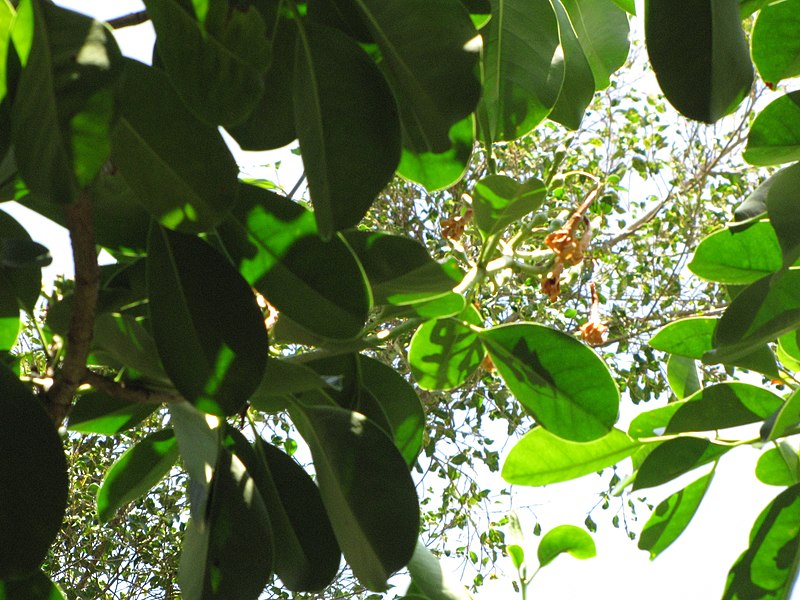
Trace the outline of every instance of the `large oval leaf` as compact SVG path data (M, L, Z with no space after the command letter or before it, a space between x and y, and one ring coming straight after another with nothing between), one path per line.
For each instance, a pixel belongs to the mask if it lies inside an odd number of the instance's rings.
M753 69L749 55L749 50L742 28L737 0L646 0L645 5L645 31L648 54L662 91L673 106L687 117L710 124L734 110L749 91L753 80Z
M112 140L112 159L146 210L165 227L193 232L209 230L221 220L236 200L238 169L217 128L198 119L187 110L164 73L132 60L126 60L124 83L121 95L120 119Z
M505 481L516 485L539 486L566 481L599 471L615 464L630 456L644 445L632 439L621 430L615 429L602 438L586 443L571 442L555 436L541 427L536 427L522 438L511 450L502 468L502 476Z
M3 484L0 488L0 579L23 577L34 570L43 560L61 525L66 506L68 489L67 466L61 441L50 419L39 402L11 371L2 365L0 369L0 387L3 391L3 398L0 404L0 480Z
M716 461L724 454L731 449L731 446L725 446L713 443L706 439L687 437L679 437L661 443L650 452L639 467L633 486L633 490L637 490L661 485L710 462Z
M321 236L328 240L335 231L356 225L362 218L377 195L389 181L400 160L400 129L395 104L386 82L375 64L356 42L337 30L309 23L301 30L296 47L294 78L294 96L295 125L303 156L309 188Z
M507 227L540 207L547 193L547 189L544 183L536 178L532 178L520 183L510 177L499 175L489 175L476 183L473 192L473 206L475 222L484 238L501 232Z
M18 579L6 581L0 581L0 597L4 600L65 600L65 597L59 587L55 584L42 572L37 570L31 575L22 579Z
M450 148L437 152L403 147L400 161L397 170L400 175L422 185L429 191L433 191L443 189L452 185L461 179L465 173L474 148L475 128L474 116L470 115L452 125L449 132Z
M539 424L552 433L564 439L579 442L588 442L602 437L611 431L618 416L619 392L607 367L593 351L570 336L550 328L534 324L514 324L492 328L481 333L480 337L501 376L515 396L531 413Z
M68 417L68 429L83 433L95 433L105 435L113 435L131 428L140 423L158 408L158 404L133 403L110 397L98 392L90 391L81 394L76 401L71 410Z
M749 131L747 146L743 156L747 162L754 165L773 165L800 160L800 91L796 91L784 95L773 101L758 114Z
M246 281L264 295L273 306L306 329L326 338L347 339L356 337L363 327L370 307L370 300L363 274L352 252L340 238L334 237L327 243L318 237L314 214L286 198L259 187L242 184L237 205L217 230L229 255Z
M97 495L97 513L101 522L106 523L115 515L118 509L144 495L170 471L178 457L178 444L172 429L165 429L149 435L127 450L107 471Z
M800 164L795 164L778 172L768 181L769 185L766 194L766 205L769 215L770 222L775 230L782 250L785 267L799 266L798 261L800 257L800 203L796 193L798 182L800 182Z
M752 54L753 60L763 80L772 84L776 84L783 79L800 75L800 38L796 35L800 27L800 0L785 0L781 2L771 2L761 10L756 20L752 35Z
M415 488L405 462L389 437L362 414L336 407L303 405L295 402L290 409L291 418L310 447L316 470L319 488L339 544L354 574L368 588L375 591L385 591L388 577L409 562L416 544L420 514Z
M782 442L776 447L768 450L760 456L756 468L755 473L759 481L768 485L789 486L800 483L800 462L797 451L787 442Z
M426 548L422 542L418 541L412 557L408 567L412 582L408 592L417 588L426 600L472 600L472 597L458 579L445 569L437 558ZM418 596L411 596L407 594L404 599L415 598Z
M154 226L151 230L147 263L147 279L150 296L149 304L154 339L164 368L180 393L201 410L218 415L236 414L259 384L265 368L268 350L267 334L262 315L249 285L230 264L210 246L198 238ZM213 293L209 293L208 283L213 281Z

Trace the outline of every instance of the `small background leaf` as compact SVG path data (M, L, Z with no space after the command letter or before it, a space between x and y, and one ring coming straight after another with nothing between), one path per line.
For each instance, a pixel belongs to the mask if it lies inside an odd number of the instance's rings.
M536 552L541 566L547 565L559 555L566 552L578 559L587 559L596 556L596 548L593 538L584 529L571 525L561 525L547 532L542 539Z

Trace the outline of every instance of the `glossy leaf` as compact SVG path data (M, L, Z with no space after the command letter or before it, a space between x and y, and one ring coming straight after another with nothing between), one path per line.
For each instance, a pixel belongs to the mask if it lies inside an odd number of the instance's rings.
M684 488L668 497L657 506L646 523L639 539L638 547L649 552L652 561L675 541L684 531L694 516L712 480L713 471L688 485Z
M800 2L796 0L786 0L782 2L773 2L763 7L756 20L752 35L752 54L755 65L764 81L775 84L784 79L800 75L800 42L796 33L800 27Z
M747 147L744 154L745 161L754 165L773 165L800 160L800 91L795 91L784 95L773 101L758 114L749 131Z
M402 149L401 158L397 170L400 175L423 186L429 191L433 191L443 189L457 183L464 175L474 148L475 126L474 117L470 115L452 125L448 135L450 142L450 147L439 152L423 149L411 149L406 147Z
M670 355L667 364L667 378L669 385L676 397L680 400L684 399L700 390L702 386L699 377L695 360L690 358L677 355Z
M769 449L759 457L755 472L757 477L763 484L779 486L789 486L800 483L800 460L796 451L789 443L782 442L778 447Z
M41 571L37 570L25 578L5 581L0 581L0 599L5 600L65 600L65 596L59 587L54 583Z
M638 470L633 486L633 490L637 490L661 485L695 469L716 460L728 451L732 447L717 445L708 440L690 437L679 437L661 443L646 457Z
M385 591L388 577L409 562L415 548L420 516L416 492L405 462L391 440L376 425L359 413L333 407L293 404L289 411L294 423L309 445L316 469L318 485L340 547L355 576L370 590Z
M724 229L712 234L701 241L688 268L696 275L706 280L728 284L749 284L781 269L783 262L780 246L775 231L769 222L761 221L741 230Z
M481 135L495 141L517 139L530 131L548 115L557 101L565 77L565 65L560 46L558 21L550 0L496 0L492 5L492 17L483 33L485 46L483 60L484 90L481 110L486 113L488 129Z
M569 129L576 130L580 127L585 111L592 99L595 89L594 75L590 64L577 37L571 21L561 1L552 2L558 19L561 46L564 54L565 69L564 80L556 102L548 118L561 124Z
M587 531L572 525L561 525L547 532L542 539L537 550L537 555L541 567L551 563L559 554L568 553L579 560L587 559L596 556L596 547L593 539Z
M140 423L155 411L160 406L156 404L132 403L107 396L99 392L91 391L82 394L78 397L69 414L68 429L82 433L94 433L104 435L113 435L129 429Z
M112 159L144 208L164 226L189 232L207 231L219 223L236 200L238 168L216 127L203 123L186 109L164 73L127 58L125 62L125 76L120 98L120 121L114 132Z
M195 0L193 9L176 0L144 0L148 15L154 26L158 40L157 53L171 81L185 103L202 119L212 125L234 125L246 119L258 102L264 90L262 78L270 63L271 53L265 24L258 11L252 9L234 10L226 0Z
M213 248L198 238L157 227L151 230L147 263L147 280L150 293L150 312L154 339L163 367L180 393L202 411L222 416L237 413L260 382L265 368L268 350L267 334L262 315L248 284ZM206 284L209 280L214 282L215 292L209 295Z
M547 190L546 186L540 180L533 178L521 183L509 177L501 175L489 175L476 183L473 192L473 206L475 222L484 238L501 232L510 225L539 208L544 200Z
M23 67L16 89L11 116L11 133L19 173L30 190L53 202L68 203L76 198L78 191L89 186L109 156L109 135L114 122L116 81L121 71L121 53L110 30L98 21L40 0L24 0L19 6L12 34L16 50Z
M178 583L185 600L220 600L234 598L257 599L272 576L273 556L273 536L266 508L252 478L241 461L226 451L221 451L215 467L208 504L207 521L205 527L190 519L186 531L178 575Z
M458 317L428 321L419 327L410 342L408 353L409 366L414 379L423 390L446 390L455 388L463 384L478 367L485 356L485 352L478 336L468 325L482 326L483 321L475 306L469 305Z
M463 296L454 292L450 292L442 296L410 305L392 306L388 306L382 311L382 315L387 318L407 318L432 319L448 317L452 317L462 312L466 306L466 302Z
M548 327L532 324L511 324L482 331L480 337L501 376L518 401L523 404L541 426L561 438L577 442L587 442L601 438L611 431L618 416L619 392L606 365L593 351L570 336Z
M443 296L451 291L461 281L463 274L453 259L440 264L433 260L426 249L418 241L408 238L379 232L361 231L350 231L344 234L346 240L355 253L364 269L371 286L375 303L382 304L400 305L420 302Z
M170 471L178 457L178 444L172 429L164 429L149 435L128 449L109 469L105 475L97 496L97 511L100 521L106 523L112 519L120 508L144 495Z
M737 0L646 0L645 5L645 32L648 54L660 86L670 103L682 114L692 119L712 123L734 110L749 91L753 80L753 69L741 23Z
M0 488L0 505L3 515L0 521L0 580L24 577L33 571L44 559L61 526L66 507L68 490L67 467L61 440L49 417L40 403L9 369L3 366L0 370L0 387L3 391L3 400L0 404L0 481L5 482Z
M448 571L444 569L440 562L424 545L421 541L417 541L411 560L408 564L408 568L412 583L428 600L472 600L472 596L466 589L463 584Z
M338 236L325 243L319 238L313 213L286 198L259 187L241 184L239 201L229 216L217 230L228 254L246 281L264 295L272 305L304 327L321 336L336 339L348 339L357 336L366 320L371 301L362 272L350 249Z
M572 22L593 74L595 89L600 90L605 89L610 83L610 76L625 63L629 50L629 28L627 14L612 0L561 0Z
M586 443L576 443L559 438L540 427L536 427L524 436L512 449L503 465L502 474L504 480L515 485L539 486L566 481L599 471L614 465L630 456L644 445L632 439L621 430L615 429L602 438Z
M784 491L765 508L756 520L750 534L750 546L739 558L729 573L726 587L722 600L790 598L797 574L798 554L800 550L800 485L795 485Z
M800 423L800 392L795 391L787 400L776 416L775 421L769 429L768 435L762 436L765 441L773 441L785 435Z
M381 53L381 67L396 99L402 126L403 145L416 154L447 152L452 147L451 128L474 111L481 92L477 71L480 49L480 40L467 12L459 2L420 0L353 0L360 9L367 26Z
M236 429L228 428L226 445L243 462L254 481L267 509L275 539L274 570L284 585L292 591L319 591L330 583L339 569L341 554L318 489L309 476L294 460L257 436L252 446Z
M400 129L394 101L386 82L372 59L349 37L337 30L308 23L298 37L294 71L294 95L295 127L300 144L310 192L320 233L324 239L330 239L335 231L357 225L377 195L389 181L400 160Z
M769 185L766 195L766 207L768 211L770 222L775 230L783 253L784 266L788 267L795 266L800 256L800 203L797 198L796 187L800 182L800 164L796 164L780 171L769 180Z

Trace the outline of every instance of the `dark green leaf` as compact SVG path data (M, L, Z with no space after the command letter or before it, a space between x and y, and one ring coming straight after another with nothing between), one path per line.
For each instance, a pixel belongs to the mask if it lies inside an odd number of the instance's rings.
M310 21L338 29L344 33L362 43L372 42L371 36L358 9L356 4L348 0L307 0L307 14Z
M561 525L547 532L540 542L537 553L540 566L544 566L550 563L559 555L566 552L578 559L587 559L596 556L596 547L593 539L584 529L571 525Z
M287 408L283 399L288 395L326 388L326 382L311 369L301 364L275 358L267 361L267 365L261 383L249 399L253 408L268 412L279 412Z
M576 443L559 438L540 427L536 427L522 438L512 449L503 465L502 474L504 480L515 485L539 486L571 480L612 466L630 456L643 445L617 429L612 429L608 435L588 443Z
M101 169L90 190L92 201L92 215L97 244L112 251L129 256L145 254L147 239L151 217L139 201L137 196L119 171L115 169Z
M779 486L789 486L800 483L800 461L796 450L789 443L781 442L779 446L768 450L760 456L756 468L756 476L763 484Z
M145 0L145 5L158 37L158 56L181 98L201 119L213 125L234 125L246 119L258 102L264 89L262 78L270 63L271 53L265 24L257 10L234 10L227 0L194 0L193 9L176 0Z
M514 324L492 328L481 333L480 337L501 376L515 396L531 413L539 424L552 433L562 438L577 442L587 442L601 438L611 431L618 417L619 392L606 365L593 351L570 336L550 328L534 324Z
M219 223L236 200L238 168L216 127L204 123L188 112L164 73L132 60L126 60L124 83L121 95L120 121L114 133L112 159L144 208L165 227L194 232L209 230Z
M783 436L797 426L800 422L800 391L795 391L787 400L776 416L775 422L769 430L769 434L761 437L767 440L773 441Z
M178 444L172 429L165 429L149 435L130 448L110 467L105 475L97 496L97 513L101 522L106 523L111 520L120 508L144 495L170 471L178 457Z
M476 183L473 192L473 207L475 221L484 238L502 232L506 227L539 208L544 200L547 190L545 184L537 179L533 178L521 183L509 177L501 175L489 175Z
M453 258L444 263L435 262L424 247L418 242L409 238L371 231L349 231L343 235L361 263L372 288L375 304L401 305L420 302L443 296L450 292L461 281L463 274Z
M773 165L800 160L800 90L782 96L772 102L758 114L749 131L747 147L744 154L745 161L754 165Z
M337 30L308 23L302 31L297 41L294 76L294 95L295 125L302 152L310 192L320 233L324 239L329 239L335 231L357 225L377 195L389 181L399 162L401 149L400 130L395 104L386 82L375 64L356 42Z
M170 381L165 372L158 357L157 349L152 336L143 323L143 319L138 319L131 315L115 313L102 313L96 318L94 328L93 347L102 351L120 364L132 369L149 378L163 384L169 385Z
M419 589L427 600L472 600L472 597L462 584L448 571L446 571L438 560L419 540L417 542L413 555L408 565L409 574L411 575L412 585Z
M734 110L749 91L753 80L753 69L739 14L737 0L646 0L645 5L645 34L650 61L662 90L672 105L687 117L708 123L712 123Z
M685 357L677 355L670 355L667 364L667 377L670 387L675 395L680 400L685 399L701 389L702 386L699 378L695 359Z
M641 534L638 547L643 550L649 551L651 560L655 558L675 541L684 531L694 516L712 480L713 471L668 497L657 506L648 520Z
M385 590L388 577L409 562L416 544L420 514L414 485L405 462L388 436L363 415L340 408L294 404L290 409L292 419L308 444L314 461L319 488L339 544L355 576L368 588L375 591Z
M475 372L486 354L477 333L471 329L470 325L480 326L484 323L475 306L469 305L458 317L428 321L418 328L409 345L408 358L412 375L419 386L427 390L443 390L452 389L463 384L471 374Z
M800 27L800 2L796 0L785 0L781 2L773 2L763 7L756 20L752 35L752 58L764 82L775 84L784 79L800 75L800 40L796 34Z
M771 178L769 187L766 194L766 205L771 223L777 235L783 255L783 264L787 267L792 267L800 257L800 203L797 196L797 187L800 182L800 163L780 171Z
M750 546L739 558L729 573L726 589L722 600L746 600L787 599L791 597L797 574L798 562L797 556L800 549L800 485L796 485L784 491L768 505L756 520L750 534Z
M154 340L165 370L181 394L204 412L220 415L236 414L261 381L266 364L268 349L267 334L262 315L248 284L225 259L210 246L196 237L175 232L155 226L151 231L147 267L147 279L150 292L150 310ZM214 293L210 294L206 286L209 281L214 282Z
M246 281L264 295L273 306L302 326L321 336L336 339L354 338L363 328L370 305L369 293L361 270L350 249L337 236L325 243L319 238L313 213L286 198L259 187L242 184L237 205L226 220L217 229L227 252Z
M131 428L137 425L151 414L158 408L157 404L132 403L110 397L98 392L90 391L80 395L70 411L68 425L70 430L85 433L95 433L105 435L113 435Z
M475 127L474 117L470 115L452 125L449 131L450 147L438 152L425 149L412 149L405 146L402 150L401 158L397 170L400 175L422 185L429 191L439 190L453 185L464 176L474 147Z
M61 441L51 420L40 403L9 369L0 366L0 387L3 391L3 398L0 404L0 481L5 482L0 488L0 580L28 576L44 559L49 547L59 531L66 508L68 488L67 467Z
M482 109L486 113L488 129L481 134L493 141L517 139L530 131L550 113L558 98L564 78L565 66L560 47L558 20L550 0L496 0L493 4L492 17L483 35L485 42L483 62L484 86Z
M65 597L59 587L55 584L42 572L38 570L32 574L22 579L4 581L0 581L0 599L5 600L65 600Z
M695 469L701 466L717 460L732 447L715 444L708 440L690 437L679 437L661 443L645 458L638 470L633 486L633 490L637 490L661 485Z
M30 190L53 202L68 203L76 198L78 191L89 186L110 154L109 137L115 114L115 83L121 71L121 54L112 34L103 24L88 17L40 0L24 0L20 4L12 34L16 50L23 68L16 90L12 113L12 136L19 173Z

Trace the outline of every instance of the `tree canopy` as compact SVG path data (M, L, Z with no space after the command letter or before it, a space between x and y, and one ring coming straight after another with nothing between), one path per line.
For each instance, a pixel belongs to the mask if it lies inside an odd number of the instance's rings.
M352 597L382 598L394 573L408 568L409 588L388 593L411 600L469 599L467 588L444 569L426 545L447 545L448 532L473 528L472 514L493 492L481 484L481 472L500 472L508 485L547 486L614 467L601 497L636 516L650 490L693 472L695 478L655 507L641 531L625 530L654 559L683 533L702 501L718 464L737 446L764 448L754 477L780 490L751 527L750 544L729 571L723 599L788 599L800 568L800 392L800 170L800 92L789 89L800 72L800 0L645 0L637 12L631 0L145 0L143 11L102 22L44 0L0 1L0 193L69 229L75 279L43 287L41 269L50 262L49 249L0 209L0 476L0 598L152 597L221 598L297 597L337 589ZM500 554L509 555L524 599L533 574L563 553L590 558L596 549L588 531L567 524L544 533L535 558L525 553L518 517L512 512L454 550L476 566L475 587ZM240 173L232 149L271 150L297 143L308 196ZM150 65L123 56L113 30L150 21L157 37ZM665 101L629 83L653 73ZM114 262L97 266L100 249Z

